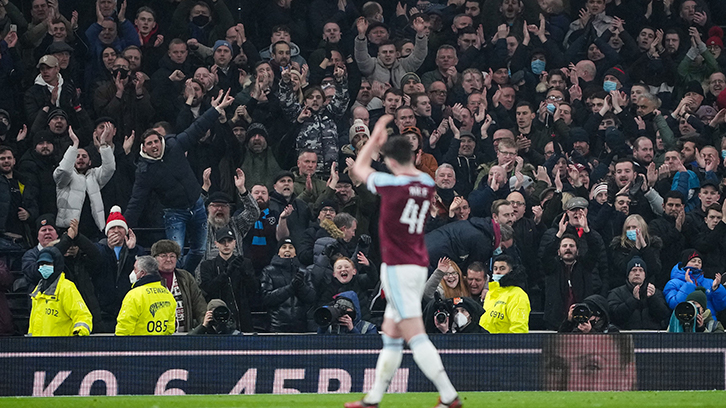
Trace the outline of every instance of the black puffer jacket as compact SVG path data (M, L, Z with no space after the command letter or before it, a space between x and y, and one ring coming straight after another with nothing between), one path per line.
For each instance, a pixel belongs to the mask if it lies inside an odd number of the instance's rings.
M42 156L34 149L26 152L20 160L18 170L26 176L29 183L32 183L38 192L39 214L57 214L56 197L56 186L53 177L53 170L58 164L55 153L48 156Z
M612 323L626 330L662 330L667 327L670 309L661 290L656 288L655 293L651 296L647 297L647 285L652 282L654 277L648 260L643 259L647 267L644 282L640 288L638 300L633 294L634 285L628 281L629 272L624 266L622 275L625 279L625 284L611 290L608 296L608 306Z
M469 219L450 223L426 234L425 238L431 267L435 267L441 257L445 256L453 260L464 270L471 263L475 261L486 262L490 257L500 234L495 233L491 218L485 218L474 217Z
M233 314L237 325L237 329L243 332L253 332L250 304L250 299L256 298L256 292L259 287L259 283L255 275L252 263L249 259L237 256L224 260L220 255L210 260L203 261L200 266L200 272L201 280L200 287L203 291L207 303L213 299L222 299Z
M310 274L306 273L304 283L301 288L296 290L291 283L301 266L297 258L283 259L276 255L272 260L271 264L263 269L261 283L263 304L267 308L273 332L281 332L298 333L307 331L307 320L306 313L315 300L315 291L311 281Z
M618 327L611 324L607 300L603 296L595 294L588 297L583 301L590 309L593 313L600 312L602 317L597 323L593 323L591 331L588 333L617 333L620 331ZM564 320L558 331L563 333L576 332L580 332L577 323L569 320Z

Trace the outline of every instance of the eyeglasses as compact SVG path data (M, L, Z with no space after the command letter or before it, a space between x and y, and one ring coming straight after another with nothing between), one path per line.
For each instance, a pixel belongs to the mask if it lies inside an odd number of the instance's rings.
M455 271L451 272L448 272L444 273L444 277L449 277L458 276L458 273Z
M519 201L513 201L511 200L509 201L512 206L524 206L525 204L525 202Z
M499 151L498 153L502 155L503 156L507 157L516 156L517 154L517 152L513 152Z
M167 254L160 254L155 257L157 257L163 259L176 259L177 257L177 255L173 253L169 253Z
M331 208L324 208L319 211L322 213L336 213L336 210Z

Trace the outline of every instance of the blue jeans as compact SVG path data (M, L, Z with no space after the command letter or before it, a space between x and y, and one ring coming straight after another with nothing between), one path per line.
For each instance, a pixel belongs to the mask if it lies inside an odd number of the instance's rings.
M179 244L183 253L185 244L185 239L188 235L189 241L189 251L184 257L179 259L179 267L184 269L193 274L197 266L203 258L207 239L207 216L203 199L200 197L192 208L184 209L176 209L170 208L164 209L164 222L167 239L173 240Z

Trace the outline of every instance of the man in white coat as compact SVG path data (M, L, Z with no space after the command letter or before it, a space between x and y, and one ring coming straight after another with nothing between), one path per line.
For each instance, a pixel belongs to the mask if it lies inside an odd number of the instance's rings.
M79 141L73 130L69 126L69 135L73 143L66 151L59 165L52 174L56 183L58 212L56 222L57 227L67 228L73 219L79 219L79 231L92 240L102 237L105 226L105 218L104 207L101 190L112 177L116 166L113 151L110 145L112 137L112 126L106 122L101 133L94 132L94 140L99 147L102 162L100 167L92 168L88 152L84 149L78 147Z

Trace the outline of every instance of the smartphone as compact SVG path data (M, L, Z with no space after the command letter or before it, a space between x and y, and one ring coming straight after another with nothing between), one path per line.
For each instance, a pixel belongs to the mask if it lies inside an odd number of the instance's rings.
M12 32L17 32L17 25L15 24L10 24L10 27L9 31Z

